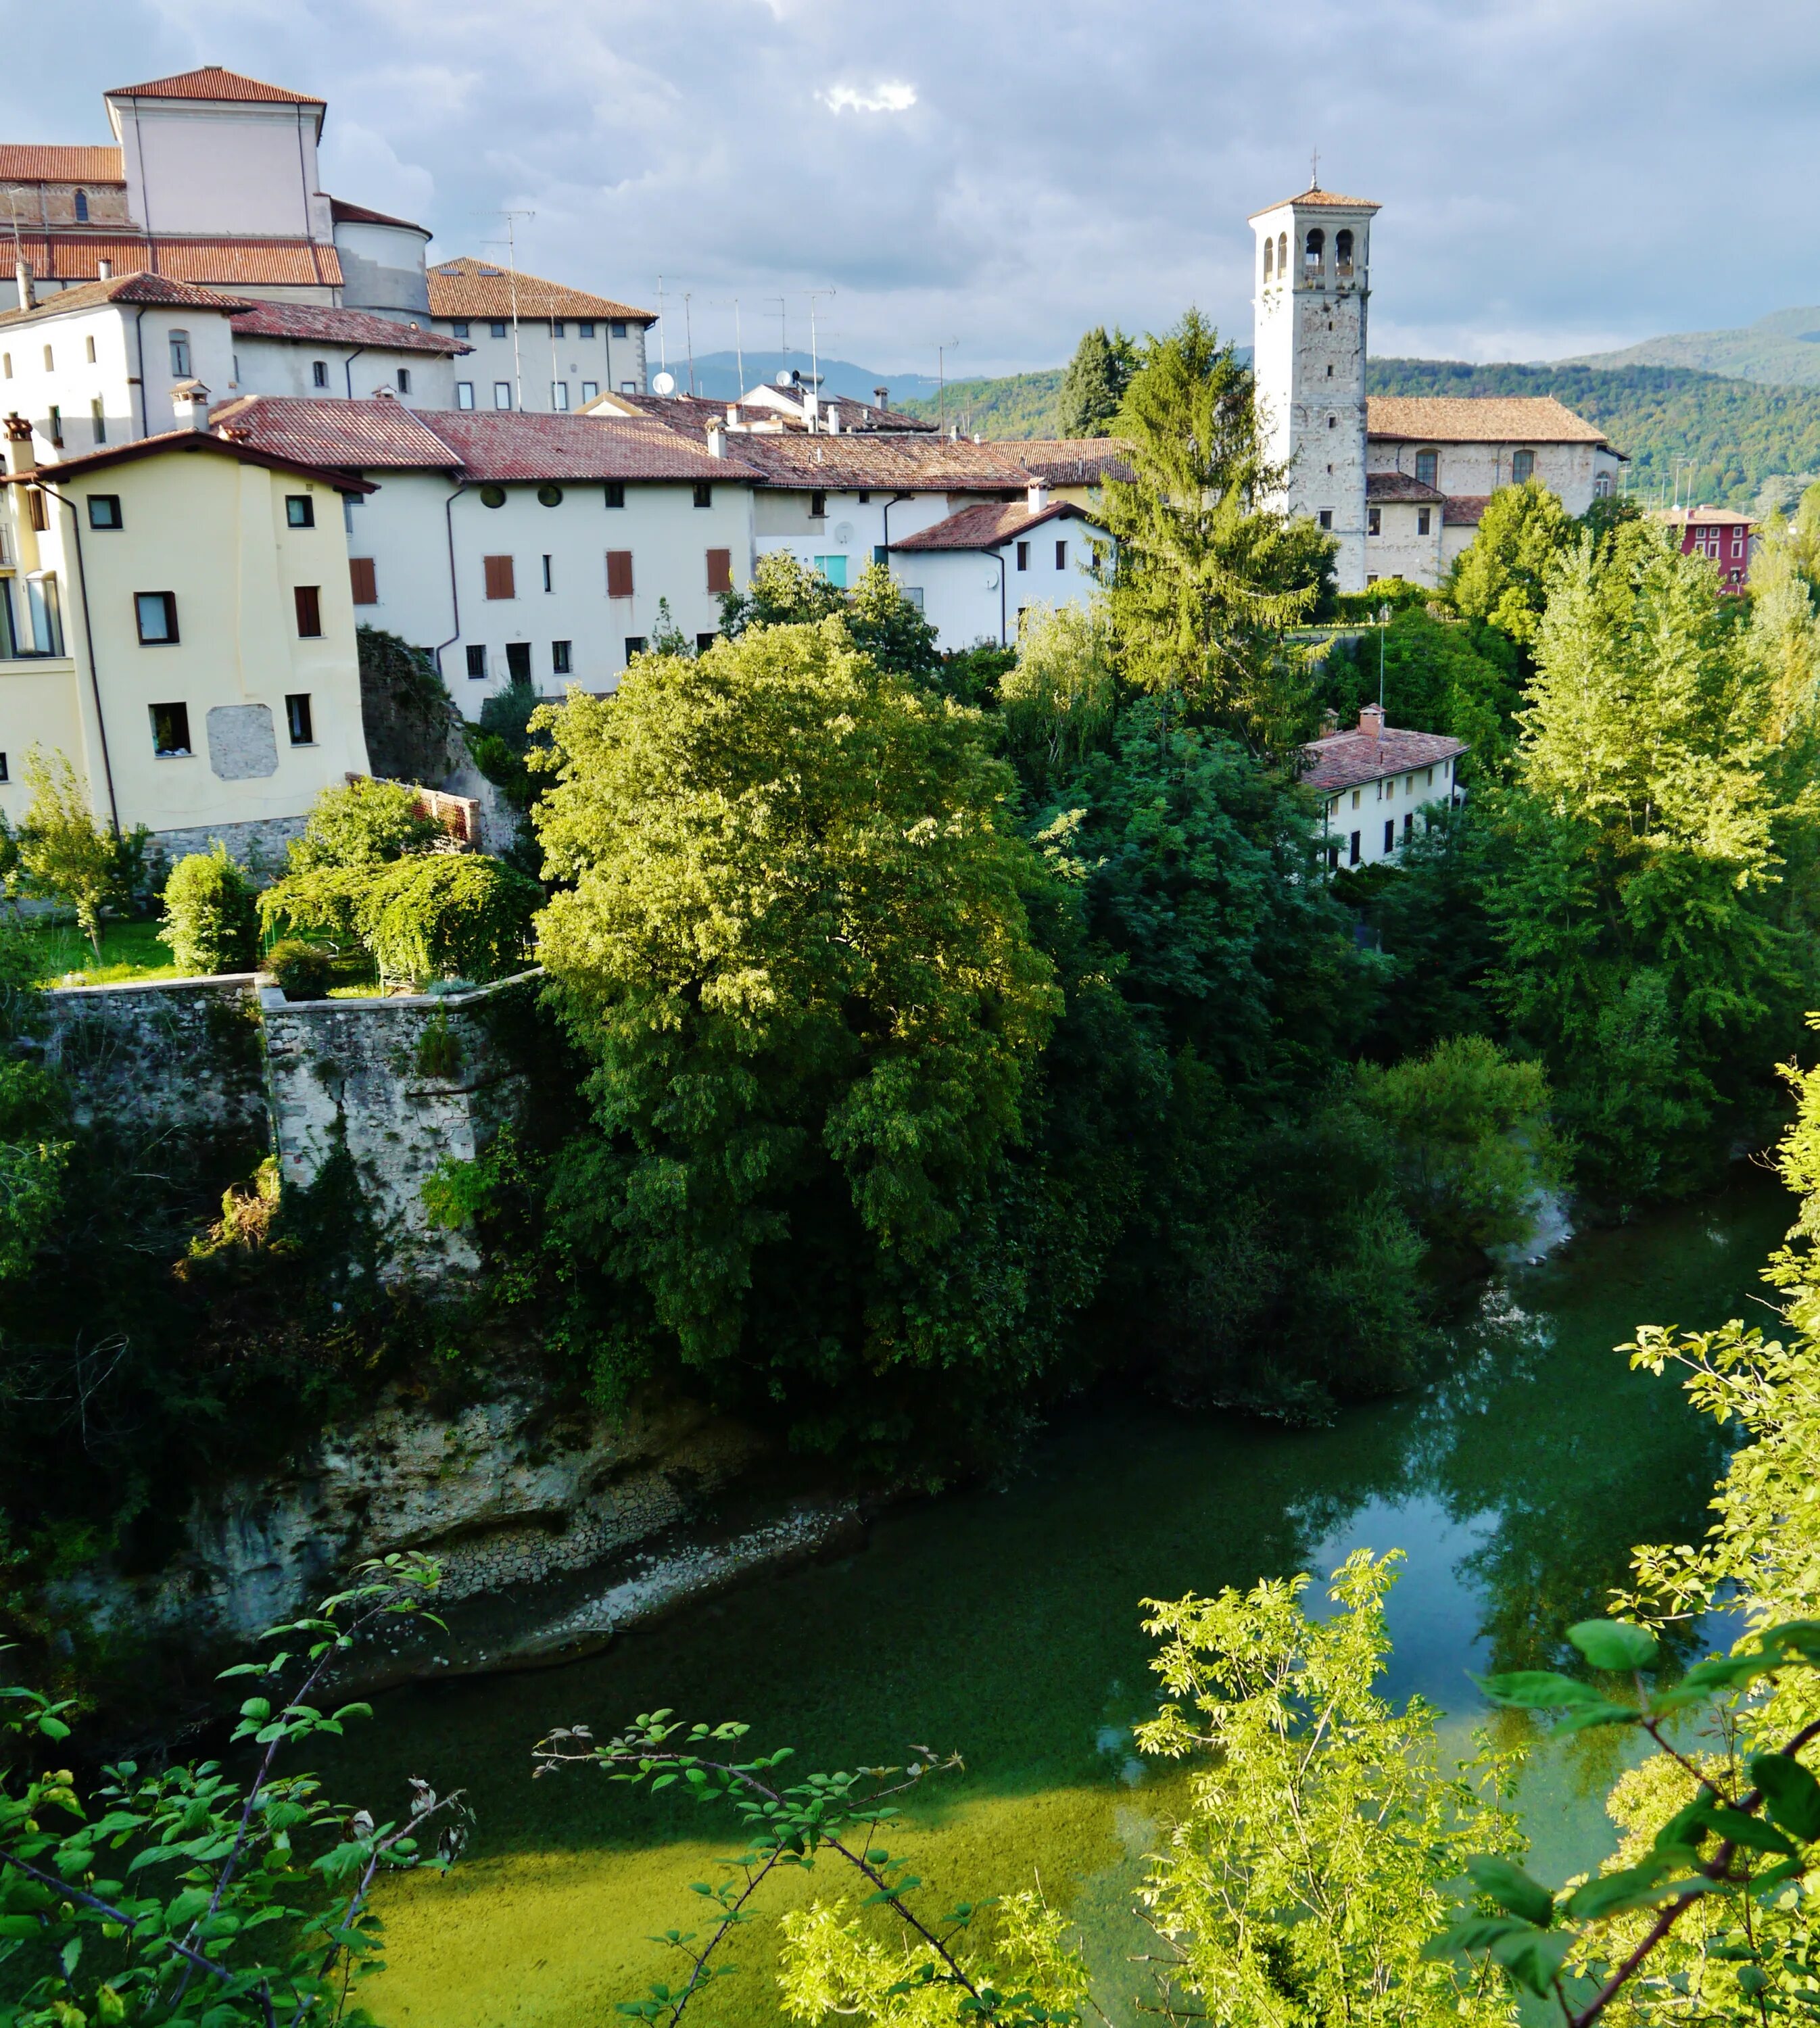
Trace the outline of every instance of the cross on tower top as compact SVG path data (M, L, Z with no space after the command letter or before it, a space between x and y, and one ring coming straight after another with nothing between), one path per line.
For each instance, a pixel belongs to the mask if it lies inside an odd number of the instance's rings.
M1317 150L1311 151L1311 180L1309 187L1311 191L1319 189L1319 154Z

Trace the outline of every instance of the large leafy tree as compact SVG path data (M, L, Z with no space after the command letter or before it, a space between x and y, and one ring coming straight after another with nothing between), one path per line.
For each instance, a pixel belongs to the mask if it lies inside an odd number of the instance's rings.
M1453 604L1463 616L1483 621L1526 649L1533 649L1547 605L1551 568L1575 544L1581 533L1557 497L1537 479L1499 488L1486 502L1475 539L1456 561L1448 587Z
M1310 682L1304 663L1283 642L1284 631L1312 612L1330 572L1334 545L1309 522L1286 522L1272 503L1284 476L1266 457L1258 431L1251 376L1208 322L1191 309L1171 331L1146 340L1119 414L1118 434L1130 441L1131 480L1106 480L1102 518L1117 544L1105 597L1123 677L1138 690L1175 695L1262 749L1282 749L1311 729Z
M1101 437L1109 434L1137 365L1138 349L1134 341L1115 327L1110 336L1102 325L1085 332L1063 377L1059 398L1059 425L1063 437Z
M1012 784L972 714L877 668L834 618L815 625L753 627L701 657L646 658L609 701L577 698L549 714L557 782L536 817L550 873L572 883L541 918L540 946L572 1034L594 1065L586 1087L596 1127L568 1149L554 1203L572 1257L603 1267L648 1314L654 1334L642 1349L619 1336L620 1369L663 1343L722 1391L791 1394L800 1416L864 1372L870 1416L890 1420L895 1376L950 1368L956 1384L1029 1375L1042 1355L1030 1319L1049 1298L1031 1239L1034 1186L1017 1164L1038 1058L1060 1004L1051 964L1032 944L1024 902L1037 864L1000 815Z

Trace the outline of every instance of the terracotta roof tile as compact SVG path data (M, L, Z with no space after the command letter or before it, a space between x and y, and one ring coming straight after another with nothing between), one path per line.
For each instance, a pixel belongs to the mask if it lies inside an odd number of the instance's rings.
M121 233L91 234L22 231L19 247L40 281L85 281L98 279L99 260L108 259L119 272L150 271L205 286L340 287L344 277L334 247L302 240L187 237L180 239ZM14 276L15 246L9 231L0 235L0 279Z
M1374 395L1367 398L1367 435L1383 439L1444 442L1580 442L1603 445L1608 442L1603 432L1551 397L1407 397Z
M415 222L379 212L331 196L329 200L333 222L366 223L401 228L424 234L427 239L431 236L429 229Z
M13 325L50 316L98 307L110 302L199 309L231 314L248 307L242 300L150 272L140 272L59 290L41 298L34 310L13 309L0 313L0 325Z
M293 452L273 450L256 442L184 427L57 461L55 464L12 475L0 475L5 483L26 483L39 478L55 486L68 476L83 476L91 472L170 452L231 456L252 464L318 476L344 491L368 493L375 489L351 473L335 470Z
M205 100L224 102L283 103L323 106L326 102L320 97L292 91L213 65L141 83L115 88L103 94L107 98Z
M1445 527L1478 527L1491 496L1450 496L1446 501L1443 519Z
M1058 518L1086 520L1084 512L1073 502L1052 502L1043 509L1033 512L1025 502L986 503L962 509L941 522L891 545L893 553L995 549L1041 525Z
M1325 209L1376 211L1382 207L1377 202L1329 191L1316 185L1313 185L1296 195L1267 205L1249 215L1248 221L1292 204L1306 209Z
M516 412L427 411L424 420L460 454L466 477L475 482L634 479L687 479L749 484L753 478L733 439L726 459L718 459L662 423L633 419Z
M211 411L211 427L267 453L345 469L457 469L461 463L460 456L401 402L375 400L324 401L292 397L247 396L220 405Z
M512 316L515 298L518 317L597 319L655 323L655 314L519 271L515 278L496 264L460 257L429 267L427 278L431 316L453 319L503 319Z
M67 182L91 185L124 183L122 152L120 147L24 144L0 144L0 181Z
M1706 505L1695 507L1649 510L1648 518L1666 525L1681 527L1708 525L1755 527L1755 522L1751 515Z
M1108 437L1067 439L1003 440L995 443L994 449L1014 457L1030 476L1043 479L1051 485L1097 485L1108 477L1128 483L1134 477L1128 457L1129 445L1123 439Z
M1415 479L1413 476L1394 472L1369 472L1367 476L1367 499L1374 502L1411 502L1426 505L1444 501L1446 497L1439 489Z
M1026 491L1030 477L1006 444L978 445L934 436L905 434L809 435L794 432L730 437L729 452L759 470L764 486L819 490L891 489L912 491Z
M232 331L239 335L361 346L453 357L472 352L472 346L437 331L365 311L294 302L262 302L243 305L232 318Z
M1426 734L1386 727L1380 737L1356 728L1334 733L1308 744L1301 749L1308 762L1300 779L1313 790L1326 793L1355 787L1394 775L1433 766L1467 751L1466 743L1450 736Z

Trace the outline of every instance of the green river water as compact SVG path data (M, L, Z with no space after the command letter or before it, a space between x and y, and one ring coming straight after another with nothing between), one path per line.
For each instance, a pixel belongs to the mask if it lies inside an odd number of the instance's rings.
M405 1880L383 1897L390 1967L364 1996L384 2028L568 2028L604 2021L653 1978L676 1975L649 1934L694 1921L688 1887L737 1842L673 1791L652 1798L578 1771L531 1783L530 1748L551 1726L583 1722L602 1734L650 1707L750 1723L749 1746L794 1745L801 1770L901 1760L910 1742L965 1754L966 1772L921 1798L905 1845L932 1892L971 1899L1031 1881L1075 1914L1112 2018L1132 2022L1143 1937L1128 1904L1175 1779L1135 1760L1130 1729L1154 1704L1138 1602L1307 1570L1322 1577L1354 1546L1404 1549L1408 1562L1390 1604L1393 1695L1419 1691L1446 1712L1445 1734L1464 1752L1482 1715L1467 1670L1531 1665L1557 1654L1564 1626L1601 1610L1634 1541L1694 1538L1724 1459L1719 1431L1690 1412L1674 1381L1634 1374L1613 1349L1644 1321L1697 1327L1758 1315L1760 1264L1792 1217L1792 1201L1760 1173L1745 1171L1726 1193L1617 1230L1587 1234L1494 1282L1429 1387L1310 1431L1099 1400L1062 1419L1006 1483L888 1512L850 1556L749 1583L562 1668L412 1686L379 1700L375 1721L327 1771L335 1790L380 1804L411 1774L468 1790L479 1819L471 1854L446 1880ZM1577 1758L1544 1750L1526 1775L1521 1801L1544 1877L1595 1860L1610 1845L1597 1797L1612 1768L1585 1745ZM702 2023L776 2021L763 1935L748 1931L733 1956L746 1970L715 1989Z

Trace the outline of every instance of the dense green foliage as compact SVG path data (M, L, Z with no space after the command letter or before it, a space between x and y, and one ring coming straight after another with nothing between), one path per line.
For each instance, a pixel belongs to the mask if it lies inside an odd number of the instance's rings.
M1139 361L1136 343L1115 327L1110 338L1102 325L1084 334L1064 376L1059 397L1058 434L1064 438L1098 437L1108 435Z
M958 429L964 436L979 435L990 439L1048 439L1060 435L1061 394L1066 369L1060 367L999 377L979 377L949 381L943 394L895 403L905 413Z
M190 854L176 862L165 885L161 934L180 971L200 975L250 969L257 955L259 923L255 891L241 867L228 856L224 845L217 840L212 853Z
M0 890L68 905L99 958L102 953L101 924L104 911L132 909L142 901L149 877L149 834L142 826L127 833L110 831L96 820L86 791L68 758L34 747L25 756L24 776L33 798L16 833L0 824Z

